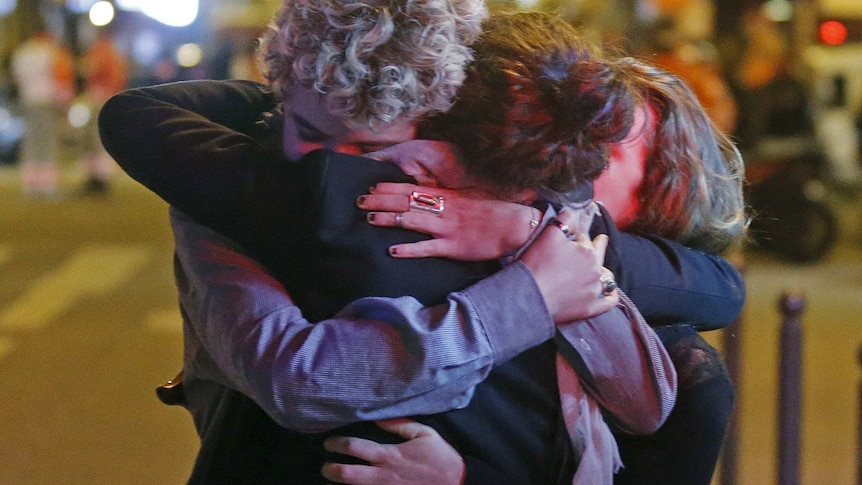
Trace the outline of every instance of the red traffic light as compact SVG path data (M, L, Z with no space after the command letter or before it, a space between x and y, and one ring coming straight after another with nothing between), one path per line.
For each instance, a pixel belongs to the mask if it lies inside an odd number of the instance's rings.
M835 20L829 20L821 23L819 29L819 34L820 40L826 44L836 46L842 44L847 40L848 34L847 28L842 22Z

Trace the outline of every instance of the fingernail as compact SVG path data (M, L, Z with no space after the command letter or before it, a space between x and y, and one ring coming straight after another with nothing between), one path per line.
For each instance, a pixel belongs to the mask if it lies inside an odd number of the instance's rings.
M376 185L371 185L368 190L369 190L369 193L373 193L375 191L376 187Z
M358 196L356 200L357 205L361 206L365 203L366 197L364 196Z
M392 256L396 256L397 254L397 247L390 247L389 250L389 254Z
M367 220L368 222L372 222L374 221L376 216L375 213L368 213L367 216Z

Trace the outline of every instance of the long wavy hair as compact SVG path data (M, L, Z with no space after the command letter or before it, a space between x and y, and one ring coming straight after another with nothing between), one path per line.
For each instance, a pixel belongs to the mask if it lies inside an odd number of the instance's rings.
M454 143L460 148L466 173L489 184L494 195L507 198L528 188L559 195L561 199L584 181L590 181L601 173L608 160L608 143L623 139L631 127L634 102L623 79L605 61L601 52L583 40L574 27L556 14L537 12L494 12L483 27L483 33L474 46L477 58L468 68L467 80L458 95L456 104L446 114L428 119L420 125L420 137L438 137Z
M452 104L453 98L465 79L465 67L473 59L470 47L481 31L481 22L487 18L487 9L481 0L285 0L260 40L258 59L265 78L286 96L290 95L290 86L297 83L321 93L327 108L353 126L366 127L380 126L396 121L413 121L431 113L445 112Z
M632 91L644 102L652 106L658 115L654 133L647 132L649 151L645 165L645 177L638 192L641 208L629 230L660 235L708 252L721 253L738 246L745 240L749 219L743 194L744 172L743 160L735 144L714 125L694 93L680 78L642 60L629 57L623 57L616 60L620 70L628 72Z

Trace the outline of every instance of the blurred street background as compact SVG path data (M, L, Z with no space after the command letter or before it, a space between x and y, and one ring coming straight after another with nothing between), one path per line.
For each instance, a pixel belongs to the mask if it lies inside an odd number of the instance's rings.
M182 362L182 335L171 268L172 244L165 204L119 171L92 143L93 122L102 99L119 89L184 79L257 78L250 58L255 39L280 0L112 0L0 0L0 392L0 484L183 484L199 446L189 415L182 409L164 406L156 399L153 388L175 374ZM789 289L804 295L800 437L800 484L859 484L862 317L862 5L858 0L540 0L500 3L510 7L559 10L593 40L655 61L689 81L718 126L735 137L746 158L750 203L758 216L752 225L753 241L741 257L749 292L745 310L736 330L709 332L708 339L721 349L730 341L741 348L737 386L736 484L777 484L780 334L779 296ZM60 116L55 131L60 149L38 164L21 162L26 115L37 95L22 80L36 63L17 61L31 40L51 42L56 75L48 98Z

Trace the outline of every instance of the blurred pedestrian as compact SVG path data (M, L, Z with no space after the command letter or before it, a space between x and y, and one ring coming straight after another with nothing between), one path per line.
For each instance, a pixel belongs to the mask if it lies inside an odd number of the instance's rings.
M86 177L82 190L85 194L104 194L109 188L109 182L116 168L114 161L103 147L99 135L96 115L104 104L110 97L126 88L128 84L128 69L126 60L122 53L117 49L113 40L107 32L100 30L94 42L85 53L82 59L82 72L84 80L85 99L93 115L86 126L85 143L83 162Z
M71 54L65 46L46 31L38 31L17 48L12 57L12 73L17 86L25 127L21 151L21 168L24 193L43 196L54 196L58 190L60 173L58 167L59 145L62 132L62 112L74 96L74 66Z

